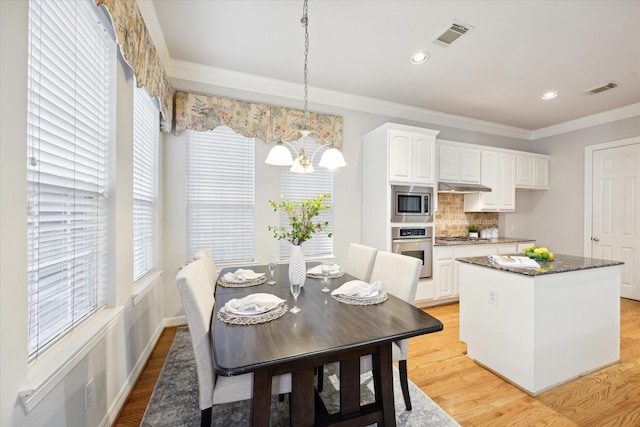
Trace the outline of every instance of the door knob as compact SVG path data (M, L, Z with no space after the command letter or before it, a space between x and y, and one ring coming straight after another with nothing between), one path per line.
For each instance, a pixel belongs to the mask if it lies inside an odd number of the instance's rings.
M599 238L597 237L592 237L591 240L597 242L599 241Z

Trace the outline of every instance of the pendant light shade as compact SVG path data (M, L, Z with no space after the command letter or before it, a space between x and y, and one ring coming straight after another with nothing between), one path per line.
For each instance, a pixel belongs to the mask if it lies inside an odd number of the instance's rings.
M303 166L299 158L296 158L293 162L293 163L290 169L291 172L304 174L307 173L313 173L315 170L312 164L307 164Z
M286 147L282 141L280 141L274 145L269 152L268 156L264 162L271 165L280 166L289 166L294 163L291 151Z
M335 169L337 168L346 166L346 163L342 154L337 148L331 146L323 153L318 166L331 169Z

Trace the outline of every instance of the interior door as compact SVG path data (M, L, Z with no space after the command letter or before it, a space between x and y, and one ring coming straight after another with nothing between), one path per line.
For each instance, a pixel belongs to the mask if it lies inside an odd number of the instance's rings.
M593 151L592 222L591 249L592 257L597 258L622 261L625 263L622 269L621 292L622 297L640 300L640 143Z

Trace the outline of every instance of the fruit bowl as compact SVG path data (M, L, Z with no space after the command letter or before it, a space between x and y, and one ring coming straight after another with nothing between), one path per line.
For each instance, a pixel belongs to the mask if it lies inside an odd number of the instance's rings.
M539 247L532 246L524 248L523 254L528 257L537 260L548 260L550 261L554 259L554 254L545 247Z

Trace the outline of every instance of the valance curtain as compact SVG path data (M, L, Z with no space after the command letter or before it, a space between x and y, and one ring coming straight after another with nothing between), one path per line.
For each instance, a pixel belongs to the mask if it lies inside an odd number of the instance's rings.
M135 0L95 0L97 6L104 5L109 13L114 27L118 43L123 57L132 69L136 77L138 87L145 87L150 96L159 100L159 105L162 118L161 123L161 131L170 133L172 125L174 99L174 90L169 81L165 70L160 61L157 51L138 8Z
M175 130L177 134L185 130L205 131L214 129L218 126L227 126L246 137L259 138L267 143L276 142L281 138L287 136L295 130L303 129L304 121L304 112L300 110L243 101L226 98L175 91ZM342 117L331 115L308 112L307 127L320 133L329 143L333 142L337 148L342 148L342 130L343 124Z
M122 55L135 74L138 87L146 87L150 96L159 100L159 105L162 118L161 127L162 132L170 132L175 125L176 135L187 129L199 131L211 130L222 125L230 127L243 136L262 139L266 143L275 142L296 130L302 129L304 124L304 112L300 110L178 91L172 87L138 8L135 0L95 0L96 5L105 6L111 18ZM342 117L309 112L307 118L307 128L316 131L329 143L333 143L338 149L342 148Z

